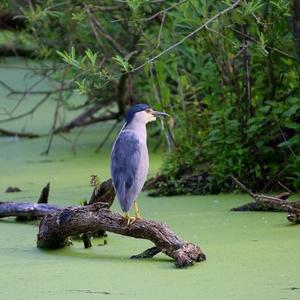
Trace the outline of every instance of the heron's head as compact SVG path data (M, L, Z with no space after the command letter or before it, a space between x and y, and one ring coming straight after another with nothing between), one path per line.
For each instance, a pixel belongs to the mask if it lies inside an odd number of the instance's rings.
M149 122L156 120L157 117L164 117L168 116L168 114L163 112L156 111L146 104L137 104L130 108L125 117L126 123L127 125L131 123L133 120L141 123L146 124Z

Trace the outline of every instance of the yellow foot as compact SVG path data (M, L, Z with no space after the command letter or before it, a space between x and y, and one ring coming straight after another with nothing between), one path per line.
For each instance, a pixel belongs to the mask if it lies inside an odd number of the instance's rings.
M130 214L126 213L124 216L124 219L127 220L127 225L133 224L137 219L136 217L132 217L128 215Z

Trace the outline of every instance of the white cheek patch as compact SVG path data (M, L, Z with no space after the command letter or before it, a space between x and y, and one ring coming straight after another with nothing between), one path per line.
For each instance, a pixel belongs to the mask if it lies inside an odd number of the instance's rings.
M135 119L142 123L146 123L145 124L156 120L156 117L151 113L149 113L145 111L142 111L135 114Z
M147 122L155 121L156 119L157 118L153 115L149 113L148 114L148 118Z

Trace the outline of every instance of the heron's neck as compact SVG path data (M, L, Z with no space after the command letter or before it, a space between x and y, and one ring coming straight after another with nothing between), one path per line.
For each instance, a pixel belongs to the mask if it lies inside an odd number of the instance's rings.
M129 124L125 126L124 130L130 130L134 131L134 132L142 141L146 142L147 138L147 134L146 125L145 123L142 123L138 121L132 120Z

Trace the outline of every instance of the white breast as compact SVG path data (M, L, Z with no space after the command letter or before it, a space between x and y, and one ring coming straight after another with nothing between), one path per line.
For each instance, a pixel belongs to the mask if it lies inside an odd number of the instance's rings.
M141 191L147 177L149 166L149 159L148 150L146 144L142 144L141 151L141 159L138 168L136 176L137 178L137 182L141 182L140 183L141 186L139 186L140 190Z

